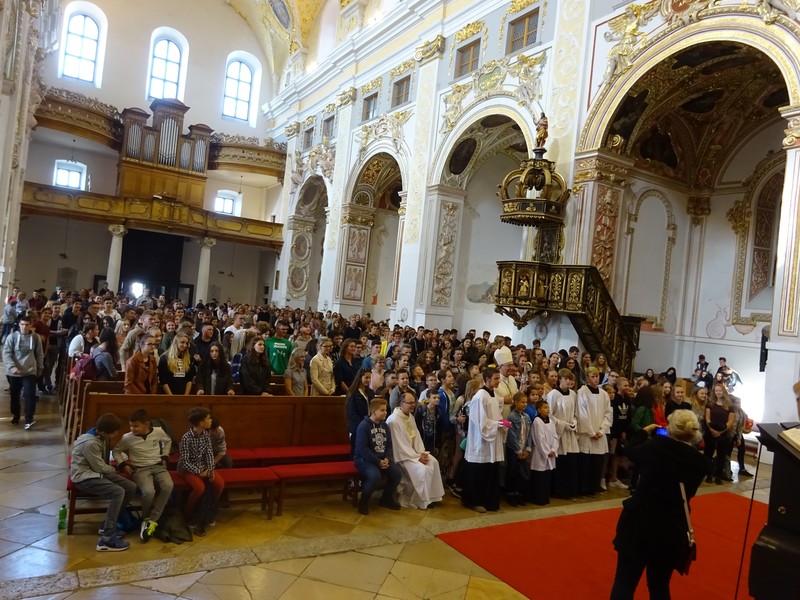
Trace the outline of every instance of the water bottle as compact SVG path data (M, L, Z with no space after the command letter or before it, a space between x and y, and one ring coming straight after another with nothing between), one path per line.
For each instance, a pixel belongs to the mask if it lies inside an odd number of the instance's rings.
M62 505L59 510L58 517L58 530L60 531L66 529L67 525L67 510L66 505Z

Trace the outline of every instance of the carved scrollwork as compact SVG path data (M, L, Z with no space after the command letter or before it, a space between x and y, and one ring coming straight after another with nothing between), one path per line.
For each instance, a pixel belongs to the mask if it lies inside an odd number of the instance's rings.
M459 205L453 202L442 202L436 259L433 276L432 305L437 306L449 307L451 303L456 244L459 234L458 227L460 211Z
M341 108L348 105L352 104L355 100L357 93L355 87L351 87L341 92L336 95L336 103L337 107Z
M414 58L417 62L422 62L441 55L443 53L445 45L445 38L441 35L437 35L433 40L426 42L415 49Z
M362 126L361 130L358 134L360 138L359 160L363 160L364 155L370 143L381 138L390 138L397 153L401 151L403 139L403 132L402 127L408 121L412 113L411 109L388 114L384 114L373 123Z

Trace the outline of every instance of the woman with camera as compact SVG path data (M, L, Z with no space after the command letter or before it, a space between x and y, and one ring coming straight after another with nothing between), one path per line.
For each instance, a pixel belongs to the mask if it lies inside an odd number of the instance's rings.
M691 410L676 410L670 416L666 431L656 429L657 435L640 444L628 448L628 456L638 467L640 475L639 483L631 497L624 501L613 544L619 556L610 600L632 600L642 574L646 570L647 583L651 600L666 600L670 599L669 584L673 570L687 572L687 564L691 561L688 532L689 526L684 508L684 492L687 503L694 496L708 470L708 461L692 445L700 438L700 427L696 416Z

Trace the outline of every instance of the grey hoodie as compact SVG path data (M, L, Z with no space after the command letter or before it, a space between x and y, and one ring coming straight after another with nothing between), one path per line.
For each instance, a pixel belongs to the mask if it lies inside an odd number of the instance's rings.
M108 442L99 436L94 428L77 438L73 445L70 469L70 478L75 484L88 479L102 477L116 472L114 468L109 464L110 446Z
M43 351L39 335L33 332L23 336L18 330L8 335L3 348L3 361L8 375L17 377L30 376L37 376L43 370ZM18 373L12 373L12 368L18 368Z

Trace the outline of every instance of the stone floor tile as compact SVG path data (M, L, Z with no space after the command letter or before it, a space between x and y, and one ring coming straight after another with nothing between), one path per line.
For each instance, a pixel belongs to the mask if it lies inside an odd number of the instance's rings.
M25 509L29 509L58 500L65 497L65 492L53 490L42 487L37 487L35 484L22 486L7 492L0 493L0 505L14 508Z
M48 516L31 513L21 513L17 515L0 521L0 539L26 544L31 544L48 536L57 531L57 521ZM37 573L31 573L29 576L35 575Z
M525 600L527 598L506 584L500 581L492 581L476 577L471 577L465 596L465 600Z
M356 552L343 553L317 557L304 571L302 577L326 582L350 588L358 589L374 593L379 591L386 577L392 569L394 561L390 559L368 555Z
M179 596L197 582L200 578L206 574L205 570L188 574L143 581L134 583L132 585L145 588L167 594L171 594Z
M262 564L260 566L267 569L298 576L301 575L314 559L314 557L309 557L303 558L281 560Z
M417 594L407 587L407 585L396 576L390 573L380 588L378 597L390 598L400 600L422 600L423 596Z
M335 600L373 600L375 594L370 592L363 591L340 586L325 582L312 580L303 578L298 578L287 590L284 594L280 596L280 600L310 600L314 599Z
M264 600L278 600L283 593L296 581L297 577L291 574L259 568L254 566L240 567L245 586L253 599Z
M119 585L85 589L80 590L69 596L69 600L174 600L177 595L170 594L166 594L132 585Z
M432 598L437 597L460 590L465 590L469 583L470 578L468 575L435 569L428 581L424 594L426 598ZM465 556L465 560L471 562Z
M185 598L191 600L252 600L250 594L245 586L241 585L227 585L205 584L197 582L181 594L181 598Z
M416 597L424 598L430 580L434 572L432 568L400 561L396 561L391 570L391 574L399 583ZM381 589L381 593L387 593L385 589Z
M284 536L290 537L307 539L316 538L334 535L348 534L354 531L354 524L331 519L325 519L313 516L302 519L284 532Z
M357 551L370 555L393 559L397 559L402 551L405 545L404 543L397 543L395 544L391 544L380 546L361 549Z
M71 565L83 559L79 557L69 556L32 547L24 547L0 558L0 581L14 580L31 577L32 574L47 575L61 573L68 569Z

